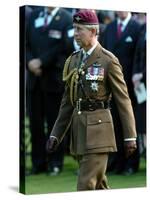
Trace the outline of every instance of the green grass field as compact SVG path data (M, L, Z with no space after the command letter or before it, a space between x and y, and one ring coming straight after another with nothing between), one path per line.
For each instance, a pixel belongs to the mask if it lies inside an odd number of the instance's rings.
M49 176L45 174L26 176L25 183L25 190L26 194L41 194L67 192L71 192L76 191L76 187L77 177L76 172L78 168L77 162L70 156L65 156L63 172L57 176ZM142 157L140 165L140 168L138 172L132 175L128 176L121 175L117 175L109 173L107 174L109 182L111 189L131 188L140 187L145 187L146 185L146 163L144 159ZM28 162L30 166L30 164L29 159L28 157Z
M27 176L25 178L25 193L28 194L41 194L54 193L67 192L71 192L76 191L77 176L76 174L78 167L78 165L76 161L70 156L65 156L64 164L64 168L62 172L62 173L57 176L49 176L43 173L43 174ZM140 167L139 171L136 173L130 176L117 175L109 173L107 174L108 178L109 186L113 189L127 188L144 187L146 186L146 162L144 158L141 158ZM30 157L31 147L29 130L28 125L29 127L29 122L27 118L26 117L25 123L26 127L25 130L25 134L26 154L27 152L26 161L26 166L27 168L31 168L31 162Z

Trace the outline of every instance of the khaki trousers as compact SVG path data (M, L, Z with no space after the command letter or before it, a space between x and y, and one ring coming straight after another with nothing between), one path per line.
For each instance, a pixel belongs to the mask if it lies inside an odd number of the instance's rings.
M79 156L78 162L79 160L79 174L78 178L77 189L78 191L87 190L107 189L109 189L109 187L107 183L107 178L105 174L108 160L108 154L106 153L99 153L95 154L87 154L80 157Z

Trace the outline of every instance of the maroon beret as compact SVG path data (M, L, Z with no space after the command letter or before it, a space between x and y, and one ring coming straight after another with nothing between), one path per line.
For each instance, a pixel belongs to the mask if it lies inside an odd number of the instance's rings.
M99 24L98 18L95 12L94 11L85 9L86 10L81 10L74 15L73 18L73 23L77 23L86 25L95 24Z

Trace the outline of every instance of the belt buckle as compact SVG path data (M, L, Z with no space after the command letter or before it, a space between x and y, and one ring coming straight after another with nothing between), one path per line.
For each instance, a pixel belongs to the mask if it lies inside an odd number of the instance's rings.
M88 105L88 110L90 111L94 111L95 110L93 105L91 104Z

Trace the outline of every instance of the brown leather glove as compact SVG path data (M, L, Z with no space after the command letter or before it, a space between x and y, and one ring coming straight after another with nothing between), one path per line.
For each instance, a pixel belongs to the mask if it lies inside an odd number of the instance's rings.
M127 158L133 154L137 147L136 141L125 141L124 143L126 156Z
M52 153L53 152L57 149L58 145L58 141L56 137L50 136L48 140L47 141L46 146L46 150L48 153Z

